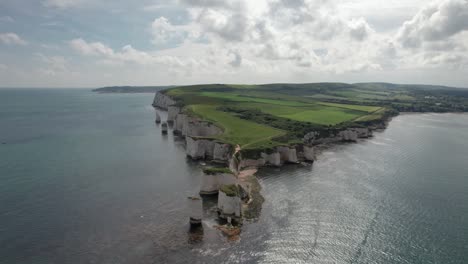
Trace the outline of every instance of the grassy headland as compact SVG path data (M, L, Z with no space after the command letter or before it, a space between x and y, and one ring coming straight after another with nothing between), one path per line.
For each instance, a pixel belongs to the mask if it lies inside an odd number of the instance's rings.
M234 85L220 84L187 86L170 88L162 92L172 97L185 111L212 122L223 129L223 134L214 138L232 144L239 144L243 149L270 148L275 146L300 142L303 136L310 131L333 129L353 126L362 127L382 122L390 116L396 115L399 111L418 112L455 112L468 111L468 90L438 86L410 85L399 85L382 83L345 84L343 83L314 83L310 84L276 84L254 85Z

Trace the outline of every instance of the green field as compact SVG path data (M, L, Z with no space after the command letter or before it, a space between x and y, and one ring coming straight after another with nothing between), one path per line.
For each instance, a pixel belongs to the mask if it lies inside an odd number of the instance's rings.
M239 144L241 147L246 148L257 145L267 145L275 137L281 136L285 134L284 131L238 118L228 113L216 110L216 106L208 105L193 105L189 107L193 113L223 128L224 133L216 138L232 144Z
M243 103L238 105L245 108L257 109L265 113L280 117L287 118L293 120L318 124L323 125L335 125L364 115L366 112L357 111L347 108L348 104L341 107L329 107L317 103L311 104L304 104L296 107L287 105L279 107L273 104L245 103ZM336 106L340 106L340 104L332 104Z
M413 85L400 85L381 83L347 84L340 83L313 83L309 84L276 84L254 85L219 84L186 86L170 88L164 92L174 98L183 109L217 125L225 132L215 138L232 144L238 144L246 148L254 148L265 147L293 142L299 142L305 133L318 129L328 129L332 127L361 126L381 121L400 111L416 111L420 112L429 111L439 112L450 111L468 111L468 92L444 87Z
M237 94L218 92L202 92L201 95L214 98L225 99L229 101L240 102L253 102L269 104L273 105L290 106L308 106L309 104L296 101L283 100L275 99L263 98L251 96L244 96Z
M320 106L321 105L336 107L341 108L354 110L366 112L371 113L369 112L374 112L382 108L382 107L371 106L359 105L342 104L332 103L323 102L319 102Z
M327 107L323 107L323 108L311 110L302 111L297 113L286 115L280 115L281 117L288 118L293 120L314 123L322 125L334 125L357 118L363 114L356 111L343 111L339 108Z

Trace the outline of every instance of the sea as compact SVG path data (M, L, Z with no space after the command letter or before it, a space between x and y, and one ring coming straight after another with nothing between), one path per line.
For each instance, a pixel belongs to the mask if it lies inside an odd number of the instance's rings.
M229 241L213 227L217 223L214 219L215 200L204 200L205 215L202 232L194 236L189 227L187 197L198 193L204 164L186 158L183 141L170 133L164 136L155 122L155 109L151 106L153 94L97 94L88 89L0 89L0 264L163 263L459 263L468 263L468 114L402 114L391 121L387 129L357 143L337 145L322 152L313 165L293 165L259 170L258 175L264 201L259 219L244 223L239 241Z

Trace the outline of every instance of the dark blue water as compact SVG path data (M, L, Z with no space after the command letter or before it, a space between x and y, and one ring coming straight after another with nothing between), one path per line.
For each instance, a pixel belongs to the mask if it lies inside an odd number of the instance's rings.
M187 196L197 192L199 187L200 165L186 159L182 143L171 136L163 137L154 122L154 109L150 106L153 94L96 94L86 90L22 90L0 90L0 144L0 176L0 263L243 263L466 263L468 256L468 115L444 114L402 115L393 120L387 130L361 143L338 146L323 153L312 167L289 166L279 169L267 169L259 173L265 199L262 215L258 222L245 225L239 242L228 242L212 228L214 222L208 215L204 223L204 236L202 241L194 243L189 235L185 201Z

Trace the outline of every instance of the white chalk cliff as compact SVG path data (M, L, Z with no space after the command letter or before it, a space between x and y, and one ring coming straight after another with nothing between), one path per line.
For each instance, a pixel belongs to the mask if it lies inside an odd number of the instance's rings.
M289 163L298 163L298 160L296 150L295 148L291 147L281 146L283 147L278 147L277 150L279 152L280 156L282 162Z
M239 196L229 196L225 194L222 190L220 190L218 196L218 205L217 205L220 215L221 218L232 217L240 217L242 208L241 206L242 204L241 200Z
M368 128L348 128L334 133L330 132L330 135L326 136L327 137L322 137L318 131L313 131L306 134L303 138L304 143L315 145L327 143L331 143L343 141L347 141L356 142L360 138L367 138L372 136L372 131Z
M167 110L169 106L174 105L176 102L168 96L160 92L157 92L153 101L153 106L158 107L162 109Z
M304 145L303 148L303 158L308 161L314 161L315 159L315 155L314 148L311 146Z
M210 139L202 139L194 137L186 136L186 154L193 159L210 159L218 161L228 161L232 150L231 145L223 143Z
M196 117L184 113L182 108L175 106L176 102L168 96L162 93L157 92L153 101L154 106L168 111L167 121L173 123L173 132L181 135L185 138L186 144L186 154L193 159L208 159L230 163L231 168L234 172L247 167L280 166L285 163L299 163L299 158L310 161L314 161L314 153L312 145L305 147L300 152L294 147L283 146L277 147L272 152L261 152L259 158L242 158L234 164L232 158L233 146L210 138L211 137L222 134L223 130L211 123ZM358 137L363 137L368 132L355 129L355 130L346 131L336 136L333 140L354 140ZM309 141L314 141L316 136L313 132L305 135L310 137Z
M206 195L217 194L219 190L222 185L237 184L236 178L233 174L225 173L207 174L205 173L202 178L202 180L200 192L201 195Z
M192 225L196 225L201 224L201 223L203 216L203 210L202 199L199 197L188 197L187 204L189 214L190 222Z

